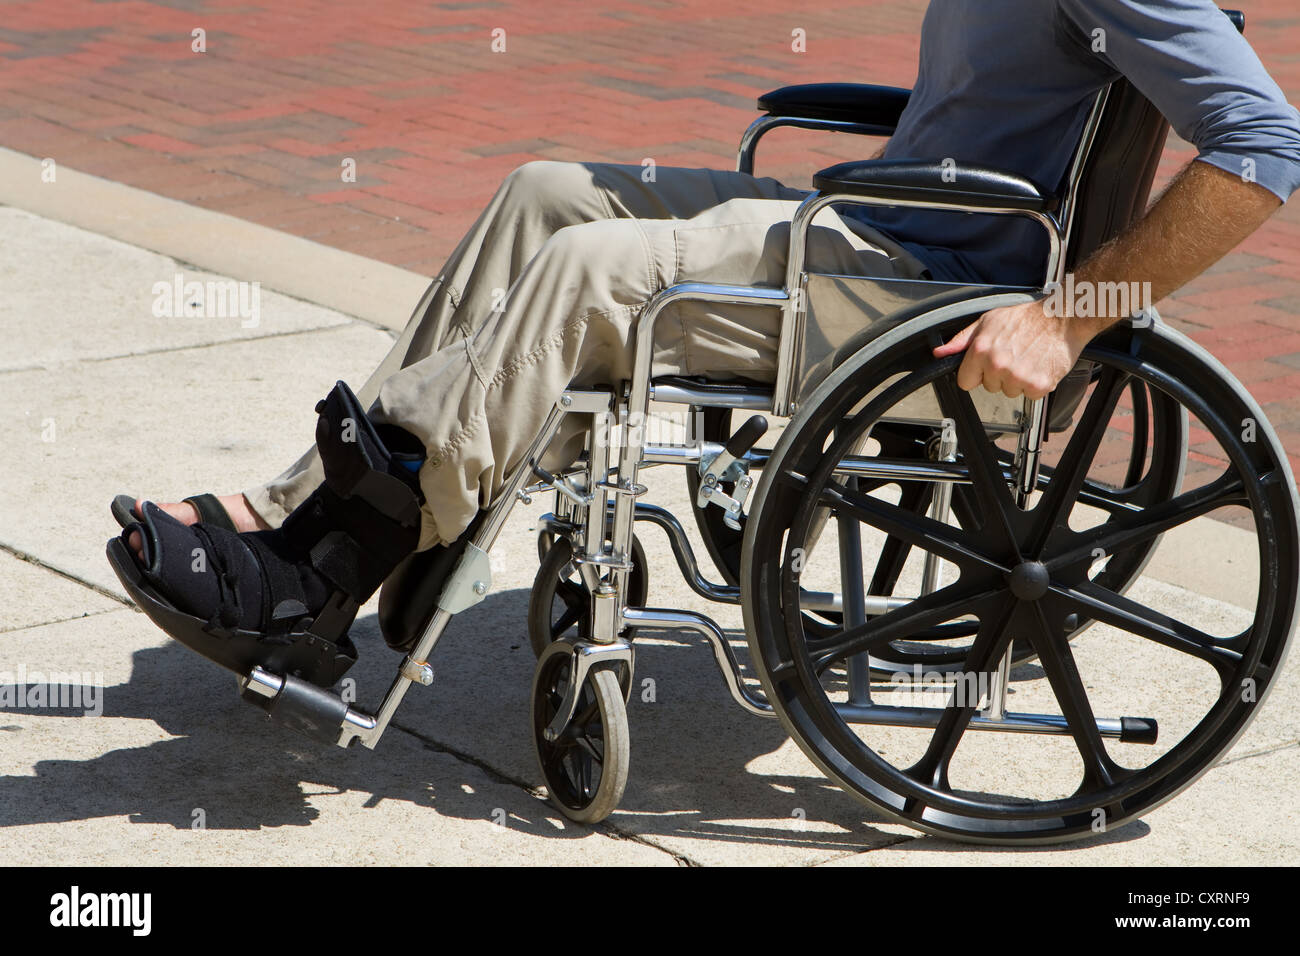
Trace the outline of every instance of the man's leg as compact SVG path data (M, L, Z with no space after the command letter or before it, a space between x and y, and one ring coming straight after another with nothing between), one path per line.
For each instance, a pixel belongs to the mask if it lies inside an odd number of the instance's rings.
M477 330L388 376L369 410L341 384L318 406L317 441L325 456L324 481L275 530L236 535L202 524L187 526L149 504L141 520L108 545L110 559L128 593L166 632L239 674L257 665L296 669L323 686L335 681L357 657L347 633L357 610L412 551L454 541L494 499L566 386L620 382L632 376L635 323L650 299L666 286L692 280L775 286L781 281L794 201L734 199L685 220L608 219L560 228L530 260L496 310ZM661 317L653 358L654 373L684 372L771 379L779 326L775 309L698 305ZM827 210L809 233L809 266L821 271L880 275L917 274L920 265L871 246Z
M517 168L506 179L429 288L397 342L356 394L367 405L378 396L381 386L394 373L471 337L499 311L503 298L538 251L559 230L572 225L614 219L689 219L716 205L735 198L798 200L804 193L769 178L758 178L726 170L656 168L651 181L642 166L536 161ZM314 446L276 479L243 493L254 511L273 528L320 484L323 476Z
M544 243L511 286L498 311L476 331L391 374L380 386L374 420L398 426L420 439L428 454L419 476L425 498L420 549L455 540L479 510L489 505L539 429L557 398L569 384L616 383L631 377L635 322L650 297L667 286L688 280L775 286L783 284L789 225L798 200L728 199L687 220L608 219L563 227ZM775 372L779 311L771 308L685 304L660 318L654 360L654 374L684 373L771 380ZM919 275L923 266L886 238L856 226L851 230L830 210L822 212L810 233L809 262L817 270L864 275Z

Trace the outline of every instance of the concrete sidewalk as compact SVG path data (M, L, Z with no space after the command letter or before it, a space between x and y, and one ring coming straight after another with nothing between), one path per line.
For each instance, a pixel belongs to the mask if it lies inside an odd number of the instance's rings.
M818 865L1001 864L1167 865L1293 863L1300 849L1296 794L1300 778L1300 664L1294 654L1260 716L1226 759L1187 792L1130 827L1062 849L972 850L882 822L823 778L774 722L747 716L731 702L703 644L651 632L638 641L638 676L655 679L655 703L631 703L632 777L620 811L598 828L572 825L540 798L528 727L528 693L533 663L523 624L536 564L532 526L547 504L516 508L494 558L494 593L454 621L432 662L438 675L432 689L414 689L377 751L328 749L273 726L236 699L230 676L170 641L125 601L102 553L116 529L106 509L113 494L128 491L166 500L203 490L226 492L265 478L293 459L312 438L314 402L340 377L357 385L387 348L392 333L344 314L263 288L258 319L156 317L154 283L221 279L162 255L8 207L0 207L0 325L7 339L0 357L0 439L6 454L0 510L0 672L0 691L28 693L57 671L103 691L88 717L82 707L6 706L0 714L0 827L11 864L177 863L744 864ZM1237 583L1195 579L1195 548L1173 547L1174 560L1154 563L1136 593L1154 605L1190 607L1206 623L1239 618ZM738 611L702 604L681 584L662 536L645 532L655 604L708 609L741 640ZM363 657L355 669L361 704L374 706L398 659L382 645L371 607L355 629ZM1160 668L1157 659L1112 656L1101 633L1086 648L1093 681L1104 681L1123 667ZM649 472L654 500L684 514L688 507L678 473ZM1219 525L1218 549L1241 546L1240 531ZM1021 674L1015 688L1030 696L1043 679Z

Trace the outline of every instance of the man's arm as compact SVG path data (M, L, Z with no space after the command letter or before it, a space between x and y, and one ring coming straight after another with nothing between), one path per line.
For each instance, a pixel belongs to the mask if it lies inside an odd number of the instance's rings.
M1179 174L1149 212L1116 238L1097 249L1075 272L1076 289L1087 283L1150 283L1152 303L1158 301L1197 276L1243 241L1281 206L1281 200L1272 191L1209 164L1194 161ZM1075 317L1048 315L1043 301L991 310L933 353L939 357L967 351L958 373L958 383L968 390L980 385L990 391L1033 398L1045 397L1075 364L1084 346L1097 334L1125 316Z
M1198 148L1198 156L1140 221L1089 258L1075 273L1075 282L1150 282L1153 303L1180 287L1228 252L1260 225L1300 183L1300 118L1244 39L1212 0L1055 0L1060 14L1070 20L1080 36L1092 39L1092 53L1132 82L1170 122L1175 131ZM1042 304L991 311L935 353L946 356L972 345L958 378L966 388L982 383L990 390L1036 397L1050 390L1071 367L1087 340L1122 316L1069 320L1046 315Z

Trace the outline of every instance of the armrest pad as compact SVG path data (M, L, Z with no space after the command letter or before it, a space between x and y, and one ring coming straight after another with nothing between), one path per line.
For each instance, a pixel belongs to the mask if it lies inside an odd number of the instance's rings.
M844 121L881 127L883 133L891 132L897 125L900 116L910 97L911 90L895 87L848 83L818 83L787 86L764 94L757 101L758 108L772 116Z
M961 204L983 207L1001 207L1043 212L1055 211L1059 201L1055 194L1044 191L1029 179L1004 170L958 162L945 181L945 168L941 162L905 159L857 161L842 163L823 169L813 177L813 187L821 193L838 193L858 196Z

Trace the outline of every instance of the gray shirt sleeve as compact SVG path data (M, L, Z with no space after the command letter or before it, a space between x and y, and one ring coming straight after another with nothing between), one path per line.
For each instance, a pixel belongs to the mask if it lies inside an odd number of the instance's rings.
M1168 120L1175 131L1198 149L1198 159L1259 184L1285 200L1300 186L1300 113L1289 104L1248 43L1212 0L1058 0L1060 10L1091 42L1094 52L1141 91Z

